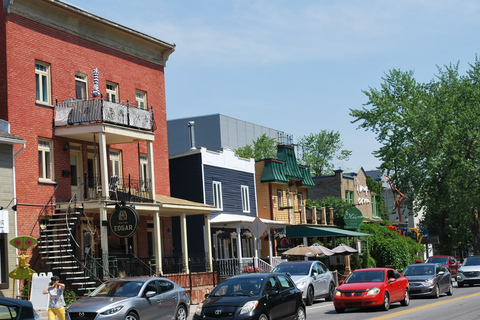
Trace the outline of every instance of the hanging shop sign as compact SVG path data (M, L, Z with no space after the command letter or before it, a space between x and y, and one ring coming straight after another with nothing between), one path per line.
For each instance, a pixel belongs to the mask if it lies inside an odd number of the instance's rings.
M363 216L361 211L355 207L351 207L346 210L346 211L344 215L345 229L358 229L363 220Z
M116 208L112 213L109 220L109 225L112 232L117 236L121 238L128 238L135 234L139 227L140 218L138 212L133 208L125 206L121 206Z

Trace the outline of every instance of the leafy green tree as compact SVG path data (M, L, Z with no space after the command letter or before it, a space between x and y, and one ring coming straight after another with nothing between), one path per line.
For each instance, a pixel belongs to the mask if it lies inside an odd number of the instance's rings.
M316 206L317 210L317 215L319 210L324 206L327 210L327 217L329 208L333 208L334 218L334 224L339 227L342 228L345 226L344 217L345 212L351 205L341 198L333 196L330 196L325 198L317 200L307 199L306 202L307 207Z
M343 160L348 160L351 154L351 151L343 149L343 144L340 139L340 133L332 131L323 130L318 133L311 133L310 135L301 137L298 141L298 143L303 149L303 153L301 159L302 163L309 167L313 176L319 176L333 173L334 166L332 162L334 159Z
M430 235L440 235L439 252L445 254L462 254L458 252L469 247L474 243L479 243L479 230L471 225L478 222L478 209L480 205L480 174L480 127L478 123L480 116L480 63L478 56L465 75L459 75L458 64L439 68L437 77L426 83L418 83L413 76L413 71L405 72L395 69L388 72L383 79L380 89L371 88L364 92L368 100L361 110L350 109L350 115L356 119L351 122L360 122L359 127L374 132L382 146L374 153L382 162L380 167L406 196L405 205L417 212L424 211L422 226L428 228ZM475 254L480 254L480 245L473 248Z
M275 138L271 138L264 134L256 139L258 140L253 141L253 148L250 144L243 147L241 147L236 150L236 154L241 157L248 158L254 158L256 161L264 159L275 158L277 153L277 143Z

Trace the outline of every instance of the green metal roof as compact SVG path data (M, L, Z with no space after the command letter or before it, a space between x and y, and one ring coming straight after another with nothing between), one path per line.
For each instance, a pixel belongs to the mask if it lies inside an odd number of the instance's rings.
M279 145L277 151L277 159L285 162L286 171L285 172L287 178L294 179L302 180L303 177L297 164L296 157L294 152L294 148L289 146L283 145Z
M330 227L311 225L304 225L298 226L286 226L286 236L289 238L317 237L348 237L353 236L357 237L362 236L373 236L369 234L349 230Z
M263 184L263 182L271 182L284 183L288 184L289 182L288 178L286 178L285 167L285 162L271 159L264 160L265 164L264 165L264 169L260 180Z
M299 165L299 169L302 175L302 184L304 187L313 188L315 187L315 184L311 176L310 171L308 167L300 166Z

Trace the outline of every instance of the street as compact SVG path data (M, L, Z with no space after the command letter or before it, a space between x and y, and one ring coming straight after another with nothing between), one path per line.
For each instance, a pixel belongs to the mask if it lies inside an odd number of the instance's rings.
M480 319L480 309L478 306L480 299L480 284L473 287L458 288L455 283L453 296L441 295L439 299L427 298L412 298L408 307L402 307L399 302L391 305L390 310L386 312L372 309L347 309L345 313L341 314L336 313L333 306L333 302L328 302L323 299L315 301L313 305L307 307L307 319L329 319L333 320L342 319L365 320L365 319L374 320L393 319L397 320L428 319L445 320L450 319L463 320ZM197 306L193 304L189 318L191 320Z
M347 309L345 313L341 314L337 314L334 309L332 302L327 302L323 300L316 301L312 306L307 307L307 319L356 319L360 320L371 319L369 320L392 319L398 320L407 319L436 319L440 320L453 318L458 320L469 319L476 319L480 318L480 310L477 305L480 300L480 286L458 288L455 282L453 296L441 295L439 299L427 298L412 298L408 307L402 307L399 302L392 304L389 311L385 311L362 309Z

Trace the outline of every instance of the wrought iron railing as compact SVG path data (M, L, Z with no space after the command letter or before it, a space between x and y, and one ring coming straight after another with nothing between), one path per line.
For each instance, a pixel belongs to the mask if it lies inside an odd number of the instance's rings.
M64 102L56 104L55 111L55 126L65 126L79 124L87 124L99 122L103 122L147 130L154 130L154 123L152 110L145 110L130 106L128 101L124 104L116 103L101 99L86 100L70 99L66 99Z
M134 179L129 174L126 178L115 176L110 177L108 184L108 195L109 199L127 202L152 202L153 200L151 193L151 179L144 180L140 179ZM103 187L99 176L90 177L86 176L85 178L87 182L85 186L85 198L90 199L97 199L102 198L102 191Z

